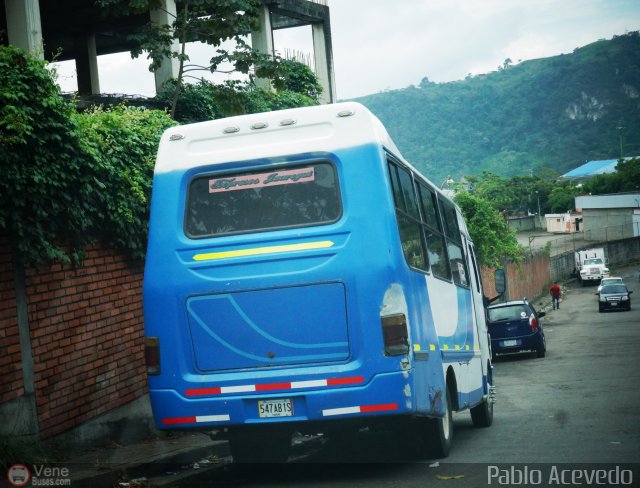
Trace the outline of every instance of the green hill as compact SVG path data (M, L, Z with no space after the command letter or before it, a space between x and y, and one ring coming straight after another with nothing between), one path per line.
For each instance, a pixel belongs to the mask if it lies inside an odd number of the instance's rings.
M620 133L617 127L624 127L625 156L640 155L640 33L636 31L607 40L602 40L577 49L571 54L528 61L487 74L470 77L460 81L436 84L424 79L419 86L375 94L357 99L381 119L405 157L436 183L449 175L455 178L488 170L503 176L523 175L549 168L561 174L589 160L618 158L620 154Z

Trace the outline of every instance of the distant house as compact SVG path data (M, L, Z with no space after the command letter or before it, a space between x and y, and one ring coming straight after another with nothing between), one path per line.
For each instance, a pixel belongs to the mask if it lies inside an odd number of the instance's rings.
M597 175L615 173L619 159L609 159L605 160L589 161L582 165L568 172L561 176L562 180L577 181L587 179ZM626 160L633 158L624 158Z
M581 230L582 214L579 212L572 213L568 212L567 213L557 214L544 214L547 233L569 233L576 232Z
M596 240L614 240L640 236L640 192L605 195L581 196L575 197L575 205L577 210L582 210L585 238Z

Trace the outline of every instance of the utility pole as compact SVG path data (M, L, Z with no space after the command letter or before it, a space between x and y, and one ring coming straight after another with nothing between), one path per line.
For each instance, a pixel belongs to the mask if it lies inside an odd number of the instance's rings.
M538 215L539 227L540 225L541 231L542 229L542 221L539 196L539 192L537 189L535 192L537 196Z
M626 128L627 127L621 126L620 125L617 129L619 133L620 147L620 159L624 159L624 135Z

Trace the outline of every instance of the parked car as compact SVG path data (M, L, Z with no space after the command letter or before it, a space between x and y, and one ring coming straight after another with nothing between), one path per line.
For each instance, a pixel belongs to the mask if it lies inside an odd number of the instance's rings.
M494 305L487 307L488 319L488 328L491 340L492 354L494 358L497 354L528 351L535 351L538 358L546 356L546 343L541 318L545 316L545 312L537 312L527 300L517 300Z
M617 309L622 309L631 310L631 304L630 295L634 292L629 290L624 284L612 284L603 286L601 290L595 294L598 295L598 302L599 312L603 312L604 310Z
M600 292L603 286L613 284L624 284L622 278L620 277L605 277L607 278L602 278L602 279L598 287L597 292Z

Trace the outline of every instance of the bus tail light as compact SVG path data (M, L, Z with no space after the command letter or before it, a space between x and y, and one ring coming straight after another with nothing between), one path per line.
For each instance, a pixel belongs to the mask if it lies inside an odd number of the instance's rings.
M396 314L382 317L382 327L385 349L385 355L392 356L408 354L409 350L408 331L406 318L404 314Z
M160 362L159 341L159 337L145 337L144 341L145 349L145 361L147 369L147 373L150 375L160 375Z
M537 332L538 328L538 321L536 317L532 314L529 319L529 324L532 331L533 332Z

